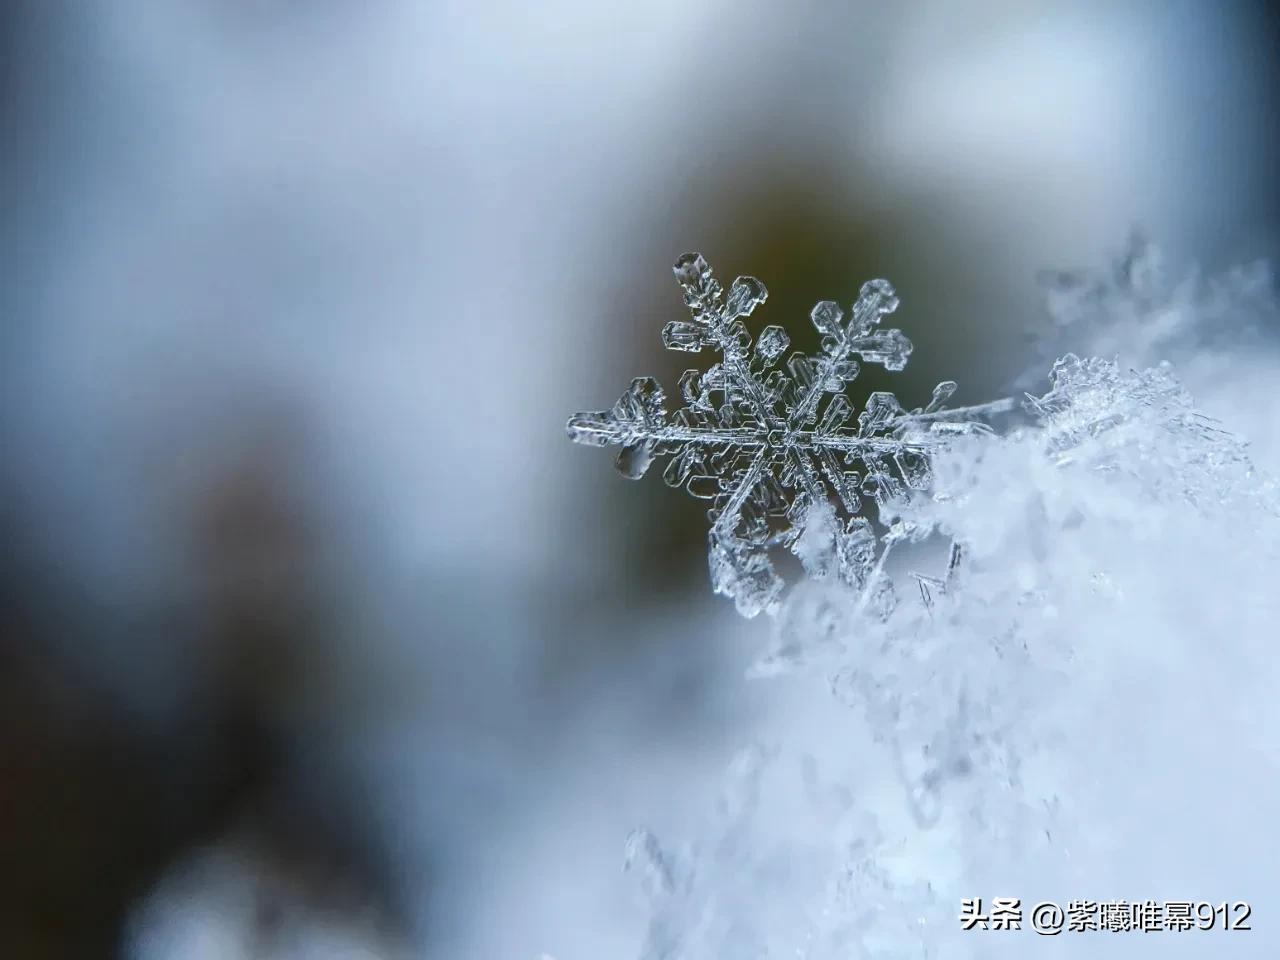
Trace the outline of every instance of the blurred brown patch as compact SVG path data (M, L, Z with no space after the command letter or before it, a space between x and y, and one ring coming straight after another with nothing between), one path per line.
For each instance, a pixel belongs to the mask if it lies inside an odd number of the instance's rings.
M313 526L296 496L295 473L279 434L268 431L196 485L186 520L191 536L189 598L156 596L153 609L90 610L31 540L21 541L14 521L9 562L0 573L0 891L0 956L32 959L115 955L129 914L171 865L231 834L245 838L264 877L260 922L266 932L286 901L302 901L317 909L387 912L388 888L349 811L295 776L293 757L310 680L323 672L323 633L334 592L325 584ZM131 705L108 693L72 658L50 652L107 642L135 631L150 631L188 650L194 692L160 730L140 720Z

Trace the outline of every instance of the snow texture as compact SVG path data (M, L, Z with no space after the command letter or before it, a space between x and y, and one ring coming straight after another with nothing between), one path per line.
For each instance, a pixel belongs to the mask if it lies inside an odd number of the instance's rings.
M668 323L661 333L666 348L681 351L717 350L722 359L707 370L687 369L679 380L684 406L668 417L662 387L651 377L636 378L610 410L575 414L566 425L569 438L584 445L621 445L616 467L626 477L638 480L658 457L669 457L663 477L668 484L710 502L709 564L714 591L732 598L745 617L777 610L784 585L768 555L773 548L791 547L813 576L835 571L845 582L882 597L889 584L881 575L877 537L863 505L886 503L929 485L931 454L948 438L982 428L971 418L1004 409L1004 404L949 410L943 406L957 388L953 380L938 384L927 407L905 410L891 392L873 392L856 418L847 391L865 362L898 372L905 367L913 346L900 330L880 327L882 319L896 310L899 298L885 279L865 283L848 316L833 300L816 303L809 317L822 337L820 356L792 353L780 370L776 365L790 344L784 328L770 325L752 341L744 321L768 297L764 283L753 277L737 277L726 294L700 253L682 255L673 268L693 319Z
M1047 388L1026 397L1024 422L1002 434L976 429L928 449L927 491L879 499L879 529L936 562L937 576L916 575L878 555L875 568L887 583L916 580L923 602L874 605L865 584L830 576L799 583L778 606L773 643L754 672L787 677L802 690L777 741L747 747L732 765L719 809L689 843L672 847L640 829L627 842L626 865L641 877L650 917L642 960L1023 957L1032 949L1054 956L1203 956L1210 935L1214 956L1276 957L1280 939L1274 918L1262 916L1279 894L1273 865L1280 861L1280 707L1274 625L1280 618L1274 575L1280 556L1280 496L1276 482L1252 461L1246 441L1200 411L1168 362L1135 369L1113 359L1066 354L1053 364ZM1213 340L1224 357L1259 335L1254 319L1272 303L1255 270L1236 272L1212 293L1154 294L1131 255L1119 264L1112 286L1077 277L1054 284L1055 344L1071 338L1087 350L1100 337L1137 339L1136 353L1160 342L1176 355ZM1088 902L1252 901L1254 922L1250 932L1066 932L1052 939L1030 931L961 931L961 898L1012 897L1084 909ZM812 565L844 531L833 504L809 495L790 546ZM576 419L614 442L666 442L660 426L638 423L624 404L612 414ZM815 682L832 691L833 718L803 686ZM1246 392L1231 397L1234 410L1251 411L1258 398ZM1178 325L1151 328L1177 302ZM913 439L921 421L888 419Z

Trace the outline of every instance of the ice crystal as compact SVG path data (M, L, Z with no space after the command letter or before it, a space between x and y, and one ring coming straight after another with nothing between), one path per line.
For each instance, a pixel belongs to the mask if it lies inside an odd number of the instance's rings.
M664 346L675 351L718 351L721 359L707 370L687 369L679 380L683 406L668 416L663 388L651 377L636 378L610 410L575 414L566 425L570 439L587 445L620 445L616 466L626 478L641 478L656 459L668 458L664 480L710 502L709 563L714 590L731 598L746 617L777 609L783 584L769 556L774 548L791 548L814 575L834 573L847 583L877 595L877 539L866 505L881 506L930 484L930 455L946 438L981 428L971 417L1005 408L999 404L949 410L943 406L957 389L954 380L938 383L927 406L906 411L892 392L872 392L857 415L847 392L865 362L896 372L904 369L913 347L901 330L880 325L898 307L898 297L887 280L867 281L848 315L832 300L815 304L809 318L821 336L821 354L812 357L796 351L779 367L790 341L783 327L767 325L753 341L744 321L768 296L762 281L738 276L726 293L700 253L682 255L673 268L692 319L667 323L662 332Z
M928 449L929 495L884 499L875 519L882 536L849 545L854 569L874 569L882 584L914 577L926 602L877 607L878 588L851 592L831 578L799 584L779 607L773 647L756 673L792 672L827 687L848 710L843 721L802 691L788 713L785 742L744 754L729 773L725 800L692 842L671 849L643 830L634 835L627 856L650 900L643 960L717 960L722 957L870 958L1022 956L1020 941L962 934L955 915L962 896L1090 889L1112 899L1139 890L1247 882L1271 890L1270 860L1231 852L1280 849L1274 818L1277 724L1274 628L1280 606L1272 581L1280 558L1280 506L1276 483L1251 461L1245 442L1200 411L1169 363L1144 366L1068 353L1053 362L1048 385L1025 398L1026 421L1000 434L978 431ZM838 500L809 498L791 547L811 570L840 565ZM1243 276L1220 313L1201 298L1169 346L1204 342L1203 323L1239 322ZM936 537L930 576L883 563L890 546ZM1233 811L1210 842L1182 829L1189 815L1211 818L1224 807ZM1109 288L1096 303L1098 316L1122 316L1134 291ZM1142 309L1116 322L1116 337L1153 316ZM1257 394L1237 388L1230 410L1248 410ZM1108 956L1109 944L1080 943L1082 952ZM1115 943L1115 955L1147 955L1129 944Z
M1045 451L1059 468L1078 460L1086 443L1092 470L1125 474L1132 478L1147 497L1166 499L1169 492L1195 505L1234 499L1254 475L1245 443L1197 410L1168 363L1144 370L1123 371L1116 362L1099 358L1082 359L1069 353L1054 364L1050 374L1052 389L1041 397L1027 397L1026 408L1039 419L1045 440Z
M1185 804L1212 811L1226 794L1201 788L1199 747L1233 737L1230 761L1214 767L1237 788L1251 783L1250 766L1275 769L1272 630L1280 605L1267 585L1280 554L1280 519L1271 485L1251 466L1241 441L1199 414L1168 366L1129 371L1113 361L1066 356L1054 365L1048 390L1026 400L1030 423L1003 435L974 435L935 452L932 495L893 502L882 520L951 540L926 604L898 604L886 617L861 608L856 595L828 581L805 582L789 593L777 621L777 642L764 672L794 669L827 685L849 712L845 723L804 703L789 720L790 742L740 758L726 777L728 801L702 826L698 842L673 852L644 832L628 851L643 877L651 914L642 960L717 960L722 957L873 958L963 958L1007 955L959 929L955 908L972 891L1056 889L1164 882L1163 869L1190 885L1203 869L1229 877L1239 858L1196 859L1196 844L1176 832ZM1182 858L1147 871L1145 864L1171 849ZM1264 810L1247 827L1277 836ZM1232 699L1207 700L1228 677Z

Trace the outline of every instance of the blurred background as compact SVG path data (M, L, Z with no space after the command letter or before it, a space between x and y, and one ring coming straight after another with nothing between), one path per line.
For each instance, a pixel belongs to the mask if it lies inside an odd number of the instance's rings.
M702 250L723 277L758 275L772 294L753 324L783 323L800 349L812 346L806 312L815 299L851 300L864 279L886 275L903 296L898 318L917 350L893 389L917 401L942 377L960 380L959 404L993 398L1027 363L1026 329L1043 321L1038 269L1105 265L1138 225L1180 259L1218 266L1278 252L1279 22L1263 3L807 3L473 4L440 0L59 0L3 6L0 317L0 955L17 958L622 957L634 954L644 919L620 863L629 828L679 825L702 805L732 751L785 711L785 695L742 680L768 629L709 592L702 507L650 479L632 485L614 474L609 454L570 445L562 427L571 412L608 407L633 375L655 374L671 389L688 358L660 350L659 329L684 311L669 266L684 250Z

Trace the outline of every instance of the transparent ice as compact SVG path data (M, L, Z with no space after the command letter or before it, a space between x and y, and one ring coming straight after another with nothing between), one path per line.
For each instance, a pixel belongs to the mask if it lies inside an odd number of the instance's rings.
M905 367L913 346L899 329L881 327L882 319L896 310L899 298L885 279L866 282L848 314L834 301L818 302L809 318L822 337L820 356L794 352L779 366L790 341L782 326L766 326L753 342L744 320L768 297L764 283L752 277L737 277L726 293L700 253L682 255L673 268L693 319L668 323L662 332L664 346L675 351L718 351L721 360L704 371L689 369L679 378L683 406L668 416L663 388L651 377L636 378L610 410L578 413L566 424L570 439L582 444L621 446L616 467L626 478L639 479L656 459L668 458L664 480L710 503L709 563L714 591L732 598L741 614L776 612L784 586L769 557L772 548L791 547L812 574L834 572L847 583L866 590L885 589L878 577L876 537L864 506L882 504L929 485L931 454L947 439L982 427L974 418L1008 409L1009 403L948 410L944 405L957 388L952 380L938 384L928 405L906 411L891 392L873 392L857 415L846 391L866 362L897 372ZM805 537L811 518L822 518L821 533Z
M961 933L956 914L962 897L1016 896L1034 900L1250 899L1273 904L1280 893L1273 866L1280 861L1280 662L1274 640L1280 616L1280 493L1231 426L1202 414L1171 363L1132 366L1116 357L1165 349L1178 358L1211 341L1225 358L1256 353L1257 321L1275 300L1253 270L1233 272L1211 295L1184 295L1179 323L1142 331L1169 306L1159 295L1136 296L1134 284L1079 280L1091 310L1054 325L1055 346L1131 343L1099 358L1064 351L1003 433L970 428L942 441L926 413L903 415L904 437L927 436L928 480L882 497L865 538L851 538L837 499L807 496L788 543L813 575L776 603L772 642L752 671L830 690L825 708L803 686L776 740L742 750L727 774L722 801L689 842L670 844L641 829L628 841L627 863L649 905L642 960L1022 957L1037 949L1056 956L1201 957L1206 945L1183 934L1064 934L1051 942L1028 931ZM1280 945L1274 923L1243 935L1216 933L1215 956L1273 957ZM1275 415L1272 395L1226 388L1220 396L1228 413ZM894 584L918 587L921 601L892 603ZM905 565L888 552L897 544L922 552ZM863 573L860 579L828 575L841 562ZM1114 276L1148 276L1125 259Z

